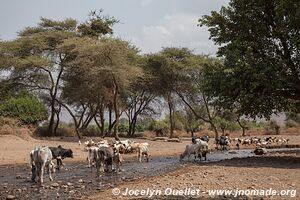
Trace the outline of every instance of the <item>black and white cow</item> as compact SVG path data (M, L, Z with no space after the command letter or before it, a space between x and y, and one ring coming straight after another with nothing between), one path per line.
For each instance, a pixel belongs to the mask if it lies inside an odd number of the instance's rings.
M58 147L49 147L49 149L50 149L52 153L53 159L56 159L57 163L57 169L59 170L61 165L63 165L62 160L65 158L70 157L68 158L73 158L73 151L71 149L67 149L63 148L60 144Z

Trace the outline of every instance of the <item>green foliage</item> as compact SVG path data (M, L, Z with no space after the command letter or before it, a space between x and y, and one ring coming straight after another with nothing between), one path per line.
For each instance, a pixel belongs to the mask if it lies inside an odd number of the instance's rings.
M299 43L300 39L299 31L300 15L300 1L294 0L269 0L265 1L249 0L231 0L228 7L223 7L219 12L213 11L210 16L205 16L199 20L200 25L208 26L210 33L210 38L217 44L221 46L218 51L218 56L224 58L224 64L207 66L205 72L207 91L209 95L217 98L225 106L229 106L237 104L240 113L254 117L256 116L268 118L274 111L283 111L292 108L297 109L300 104L300 79L299 72L300 60L298 60L300 47Z
M145 126L143 124L139 123L137 123L136 126L136 132L139 132L140 133L145 131Z
M167 120L153 120L152 123L149 124L148 130L155 131L155 132L158 131L163 131L161 132L165 135L167 135L167 134L169 131L169 123L168 125Z
M126 123L120 123L118 127L118 131L121 133L127 133L129 129L128 123L124 124Z
M36 97L28 95L20 95L22 96L12 97L2 103L0 107L0 114L1 116L14 118L19 120L25 124L36 124L39 122L47 119L47 111L45 107Z
M215 123L218 129L219 128L223 133L223 131L225 132L226 130L230 131L234 131L242 129L241 128L235 120L229 120L225 118L217 117L215 119Z
M112 17L104 16L101 15L102 11L101 9L97 14L97 11L93 11L90 13L90 17L89 20L84 23L83 23L78 26L78 31L83 35L81 36L97 37L108 34L112 34L113 33L112 26L120 21Z
M258 122L254 120L253 121L249 121L248 123L249 127L249 129L265 129L268 125L268 123L266 122Z
M93 11L88 21L80 24L75 20L70 18L63 20L53 20L45 18L41 18L40 23L34 27L28 27L19 32L18 38L10 41L0 42L0 63L1 69L9 70L9 78L18 84L36 91L43 95L50 105L50 113L49 132L54 133L55 115L58 107L62 106L61 89L63 85L62 78L68 70L72 71L72 67L79 63L72 62L77 58L85 55L79 54L87 50L88 55L92 54L94 59L98 54L100 61L104 57L101 52L104 48L95 50L93 44L99 44L105 46L101 44L106 44L105 48L108 50L104 52L107 56L111 46L113 49L112 56L118 59L112 59L113 62L106 71L111 70L111 66L121 65L123 63L128 64L117 57L116 53L123 55L122 47L107 42L99 41L100 37L112 32L112 26L118 21L113 18L102 16ZM92 60L89 57L83 64L89 67L88 62ZM109 58L106 57L105 64L101 63L100 66L107 65ZM106 38L107 41L118 41L113 39ZM76 120L75 114L71 113L72 118ZM85 88L83 91L90 92L89 88ZM127 54L122 58L128 59ZM128 44L124 42L124 47ZM93 83L94 79L89 82ZM81 93L82 91L75 91ZM79 137L81 135L77 132Z
M156 54L151 54L146 57L147 58L145 70L152 75L152 82L153 86L160 94L160 95L165 97L167 93L171 93L176 88L177 88L183 79L187 68L191 65L191 61L192 53L189 49L185 48L163 48L163 50ZM165 87L160 87L163 85Z

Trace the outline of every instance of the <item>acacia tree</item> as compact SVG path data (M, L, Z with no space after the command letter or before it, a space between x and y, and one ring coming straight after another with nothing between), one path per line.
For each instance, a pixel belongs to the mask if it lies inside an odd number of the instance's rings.
M74 103L76 104L80 102L82 105L89 106L89 112L87 116L89 120L96 119L98 115L101 119L99 124L103 132L104 124L104 109L106 106L110 107L111 105L114 112L114 120L113 125L115 139L119 141L118 132L118 124L119 118L122 112L121 105L122 107L121 95L137 77L141 74L141 70L133 64L133 59L137 52L135 48L131 46L126 42L118 39L110 38L101 38L95 39L87 38L83 38L79 41L77 38L77 44L72 51L76 54L76 58L68 64L70 71L65 77L66 84L64 88L64 98L67 102L63 105ZM69 109L65 106L70 113L71 115L71 109ZM76 116L73 117L75 124ZM87 111L82 109L82 115L84 115L83 111ZM74 44L72 41L68 44ZM78 95L77 91L81 91Z
M56 102L55 100L59 94L59 86L64 67L65 62L69 59L68 55L57 51L57 48L65 39L76 36L75 31L77 22L71 19L67 19L63 21L52 21L41 17L41 21L37 27L29 27L20 32L18 38L12 41L3 42L1 46L5 51L5 52L2 64L11 70L10 77L13 80L32 90L36 90L45 95L47 95L50 111L50 115L48 133L52 136L54 129L56 106Z
M205 56L193 55L190 59L190 63L188 67L182 72L183 76L181 76L181 83L177 85L176 92L177 94L185 105L187 106L196 117L198 119L209 124L214 131L217 138L218 136L218 130L216 124L216 118L220 110L216 104L215 99L208 95L207 94L204 88L204 79L205 81L203 70L204 66L218 61L214 59L209 58Z
M160 96L164 98L168 105L169 114L170 130L170 137L174 136L173 135L175 123L174 125L174 112L176 105L175 99L176 95L176 89L181 81L185 67L189 65L189 59L192 54L190 50L186 48L163 48L163 50L156 54L147 55L147 63L146 70L151 74L152 78L153 86Z
M12 41L2 42L1 44L0 51L3 56L0 60L0 64L12 72L10 75L13 80L32 90L37 90L48 100L50 111L50 116L48 130L48 134L52 136L58 124L54 125L55 121L55 116L59 116L60 106L58 103L60 98L60 88L62 84L62 77L65 71L67 63L74 59L74 54L70 55L68 50L59 48L65 41L71 38L90 37L99 37L108 33L112 33L112 25L118 21L113 18L103 17L95 12L93 12L89 20L83 23L79 24L73 19L68 19L61 21L57 21L41 18L41 22L35 27L28 27L19 33L19 37Z
M224 58L224 64L220 64L211 66L206 71L208 92L212 96L218 98L221 103L225 105L239 104L239 113L247 115L251 117L260 116L268 117L275 111L281 111L292 108L299 110L300 100L300 62L299 58L300 40L300 8L300 2L296 0L267 0L263 1L249 0L230 0L228 7L223 7L219 12L213 11L210 16L203 16L199 21L201 25L209 26L210 37L216 44L221 45L217 55Z
M154 103L156 96L155 92L153 90L152 92L151 83L148 78L144 77L143 77L141 78L140 78L131 85L129 90L126 93L125 102L126 106L125 113L127 115L128 119L129 126L128 131L128 135L130 136L134 135L134 134L136 130L136 124L139 116L146 115L153 113L154 113L154 107L153 109L151 103Z

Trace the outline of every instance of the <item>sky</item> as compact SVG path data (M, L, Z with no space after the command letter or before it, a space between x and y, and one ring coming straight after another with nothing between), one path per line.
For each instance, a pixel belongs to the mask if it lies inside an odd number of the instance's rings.
M222 6L228 5L228 0L46 0L1 0L0 5L0 39L5 40L11 40L17 37L17 33L25 27L37 25L41 17L44 17L56 20L62 20L68 18L73 18L81 22L87 20L90 11L104 9L103 14L114 17L120 20L120 23L114 26L114 31L115 35L125 40L129 41L140 49L142 53L154 53L160 51L162 47L187 47L191 49L196 53L213 55L217 52L217 47L213 42L209 40L209 33L206 27L201 27L197 26L199 18L204 15L208 15L213 10L219 11Z

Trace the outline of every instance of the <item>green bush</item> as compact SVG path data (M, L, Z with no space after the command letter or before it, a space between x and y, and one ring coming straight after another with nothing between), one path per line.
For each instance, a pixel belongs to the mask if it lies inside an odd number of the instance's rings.
M126 122L126 124L124 123L120 123L122 124L119 124L118 128L118 132L123 133L127 133L129 130L129 126Z
M139 133L144 132L145 128L143 124L139 123L137 123L135 129L136 127L136 132L138 132Z
M28 95L24 95L22 96L12 97L3 102L3 103L0 107L0 116L7 117L9 117L20 120L22 123L27 124L36 124L41 121L46 120L48 116L47 111L45 107L36 97Z
M162 133L163 135L164 136L168 134L169 130L169 126L166 120L159 120L157 121L155 120L151 123L150 124L148 128L148 130L156 132L157 134Z
M266 122L264 122L260 121L262 122L258 122L254 120L253 121L249 121L249 128L252 129L265 129L270 125Z

